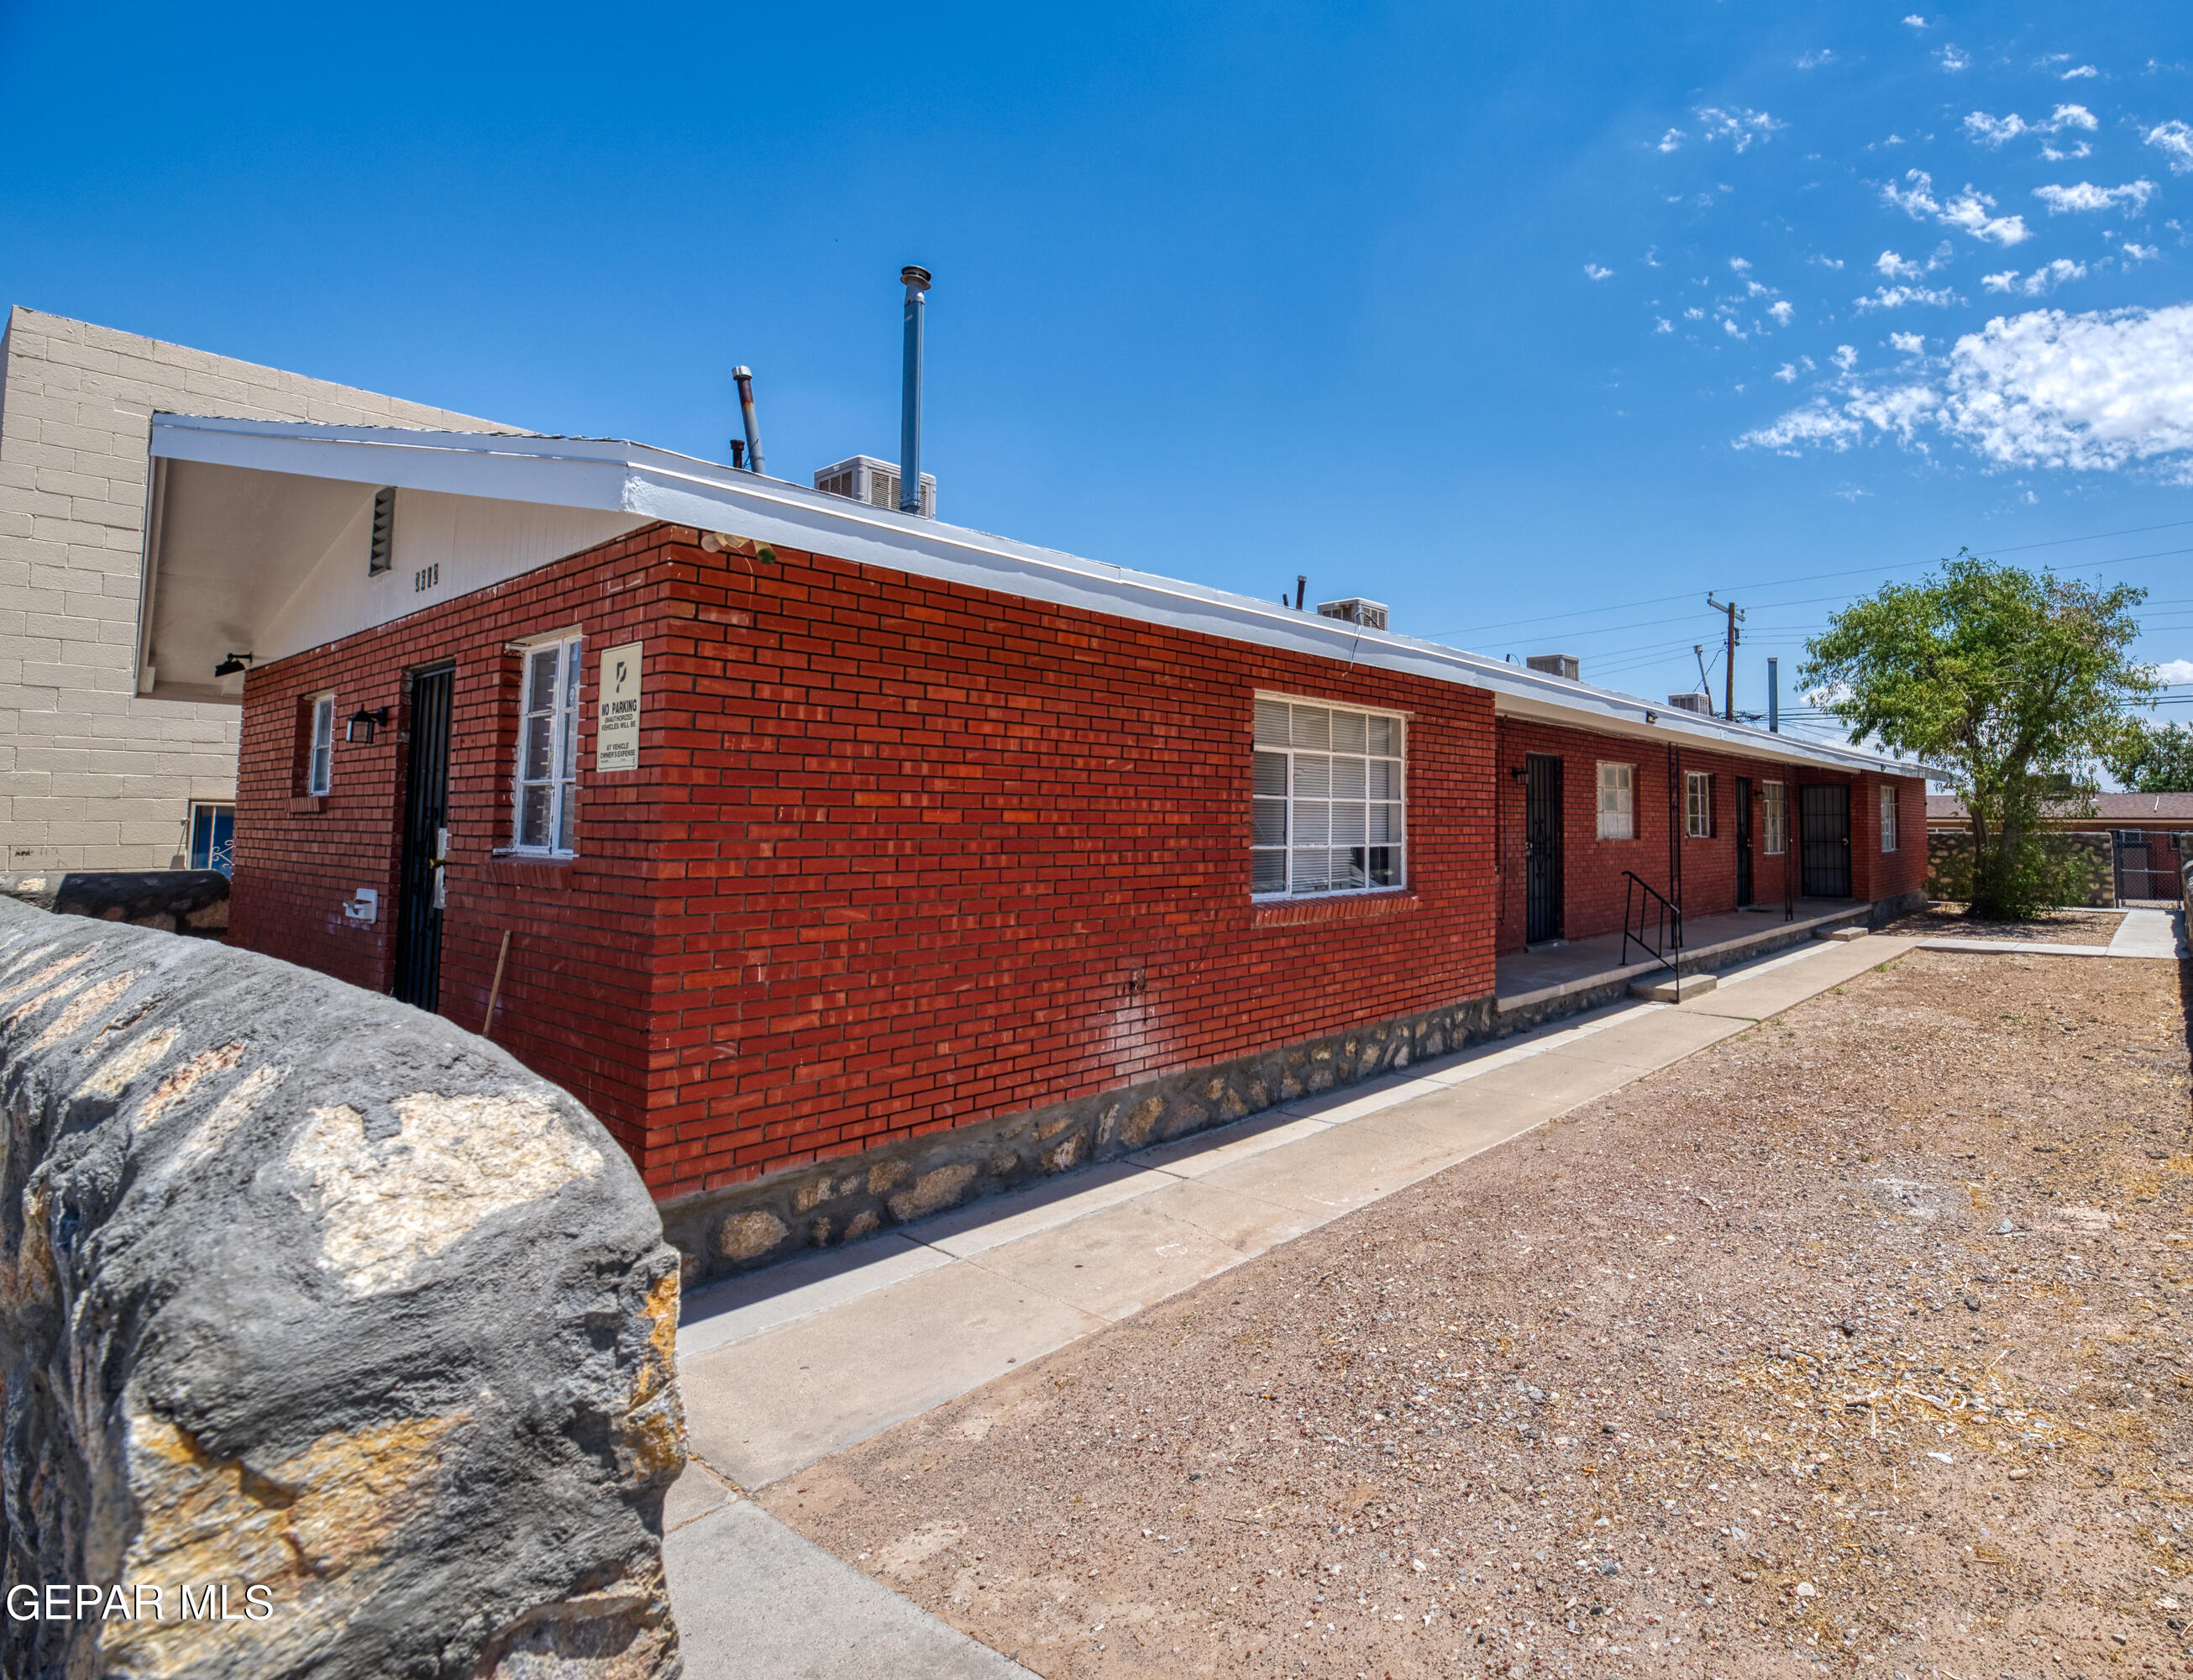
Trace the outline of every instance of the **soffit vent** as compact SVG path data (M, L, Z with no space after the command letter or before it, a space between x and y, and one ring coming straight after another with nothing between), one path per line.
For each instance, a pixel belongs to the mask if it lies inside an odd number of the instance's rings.
M898 465L864 456L857 456L815 472L814 489L898 512L901 476ZM936 479L926 472L921 475L921 505L923 517L936 518Z
M392 530L396 490L393 487L384 487L375 492L373 507L368 575L376 575L391 571L392 565Z
M1317 605L1316 611L1321 616L1354 623L1364 628L1384 631L1389 628L1389 607L1384 604L1360 598L1349 598Z

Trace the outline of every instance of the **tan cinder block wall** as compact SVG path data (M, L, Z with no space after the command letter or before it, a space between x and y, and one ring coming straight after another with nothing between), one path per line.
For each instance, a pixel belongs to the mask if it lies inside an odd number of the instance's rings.
M240 708L141 699L135 694L135 653L152 412L486 431L517 428L17 307L0 338L0 870L169 868L183 856L191 801L233 800Z

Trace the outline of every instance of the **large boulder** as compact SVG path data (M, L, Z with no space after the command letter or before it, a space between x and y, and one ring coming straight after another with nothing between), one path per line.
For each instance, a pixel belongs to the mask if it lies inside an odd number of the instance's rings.
M0 1365L7 1551L0 1671L10 1677L498 1677L505 1680L658 1680L681 1670L661 1564L661 1500L684 1461L673 1361L679 1259L624 1153L578 1102L451 1023L289 965L211 943L0 903Z

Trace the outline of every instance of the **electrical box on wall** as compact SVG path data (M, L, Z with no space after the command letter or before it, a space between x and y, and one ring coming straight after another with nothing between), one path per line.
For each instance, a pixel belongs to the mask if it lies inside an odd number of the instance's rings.
M376 889L361 888L356 890L353 897L342 906L346 920L355 926L369 926L377 922L378 907L378 893Z

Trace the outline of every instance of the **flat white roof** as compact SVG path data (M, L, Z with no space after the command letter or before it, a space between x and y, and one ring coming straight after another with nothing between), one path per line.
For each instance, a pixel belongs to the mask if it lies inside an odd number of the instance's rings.
M542 565L601 539L584 533L663 520L1014 595L1490 691L1499 713L1652 741L1715 748L1789 763L1923 777L1925 766L1718 720L1430 642L865 504L659 449L621 440L193 417L164 413L153 416L154 495L167 513L148 520L140 633L140 692L239 702L241 685L215 685L207 673L231 651L252 651L261 664L436 604L390 589L341 611L301 616L290 604L336 537L380 487L597 516L567 525L573 545L555 553L553 536L507 543L492 576L471 573L465 591Z

